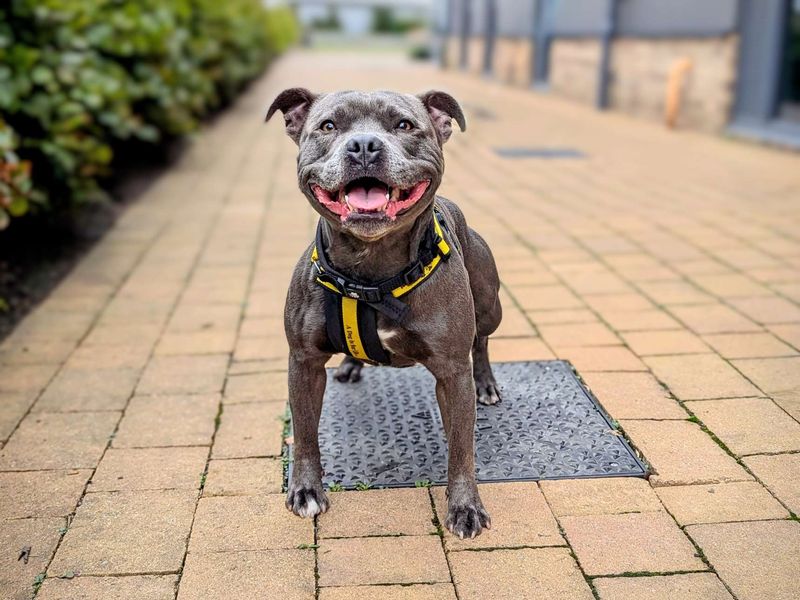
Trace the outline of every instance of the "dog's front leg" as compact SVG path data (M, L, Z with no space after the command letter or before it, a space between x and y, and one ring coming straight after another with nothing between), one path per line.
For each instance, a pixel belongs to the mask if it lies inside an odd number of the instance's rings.
M297 351L291 351L289 361L289 396L292 418L294 445L294 456L292 476L288 488L286 503L287 508L295 514L302 517L311 517L327 511L329 503L322 484L322 471L318 438L318 428L326 382L325 364L327 356L310 356Z
M452 533L462 539L473 538L481 533L482 529L491 527L491 520L483 505L479 495L475 477L474 448L474 431L476 414L475 391L474 381L469 363L466 360L464 366L454 369L451 365L442 370L431 368L437 380L437 397L445 426L448 444L448 512L444 524Z

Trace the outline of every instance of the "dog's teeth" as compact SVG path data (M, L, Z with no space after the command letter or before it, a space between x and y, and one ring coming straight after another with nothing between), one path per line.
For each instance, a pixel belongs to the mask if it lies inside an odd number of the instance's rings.
M385 197L387 201L390 199L390 193L388 191L385 193Z

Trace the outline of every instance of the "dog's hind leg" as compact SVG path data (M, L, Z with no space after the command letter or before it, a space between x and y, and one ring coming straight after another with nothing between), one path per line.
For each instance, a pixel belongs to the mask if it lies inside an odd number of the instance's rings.
M364 365L363 362L350 356L346 356L335 372L334 377L337 381L345 383L349 382L354 383L360 381L361 377L361 371Z
M488 350L488 336L476 336L472 348L472 359L473 377L475 382L477 401L486 405L493 405L500 401L500 393L490 365Z
M469 228L469 243L465 245L465 264L468 271L475 310L476 324L476 335L472 348L472 363L477 401L483 404L490 405L496 404L501 398L491 367L488 351L488 336L496 330L502 320L502 309L499 297L499 278L495 262L488 246L480 235Z

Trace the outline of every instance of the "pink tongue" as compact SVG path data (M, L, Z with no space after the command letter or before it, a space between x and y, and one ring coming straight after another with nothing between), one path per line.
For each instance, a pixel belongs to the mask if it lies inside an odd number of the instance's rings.
M380 187L373 187L368 190L363 187L356 187L349 191L347 198L348 203L353 208L368 211L372 211L380 209L387 203L386 194L386 188Z

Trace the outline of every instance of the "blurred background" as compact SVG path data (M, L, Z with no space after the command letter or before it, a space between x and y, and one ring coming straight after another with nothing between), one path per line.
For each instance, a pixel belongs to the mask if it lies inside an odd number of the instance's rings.
M149 176L169 164L197 128L231 103L280 54L294 45L345 62L353 53L425 61L446 70L465 72L521 89L662 123L667 127L742 137L794 149L800 148L800 0L412 0L147 0L11 0L0 5L0 332L4 314L23 312L84 248L107 228L120 204L134 196Z

